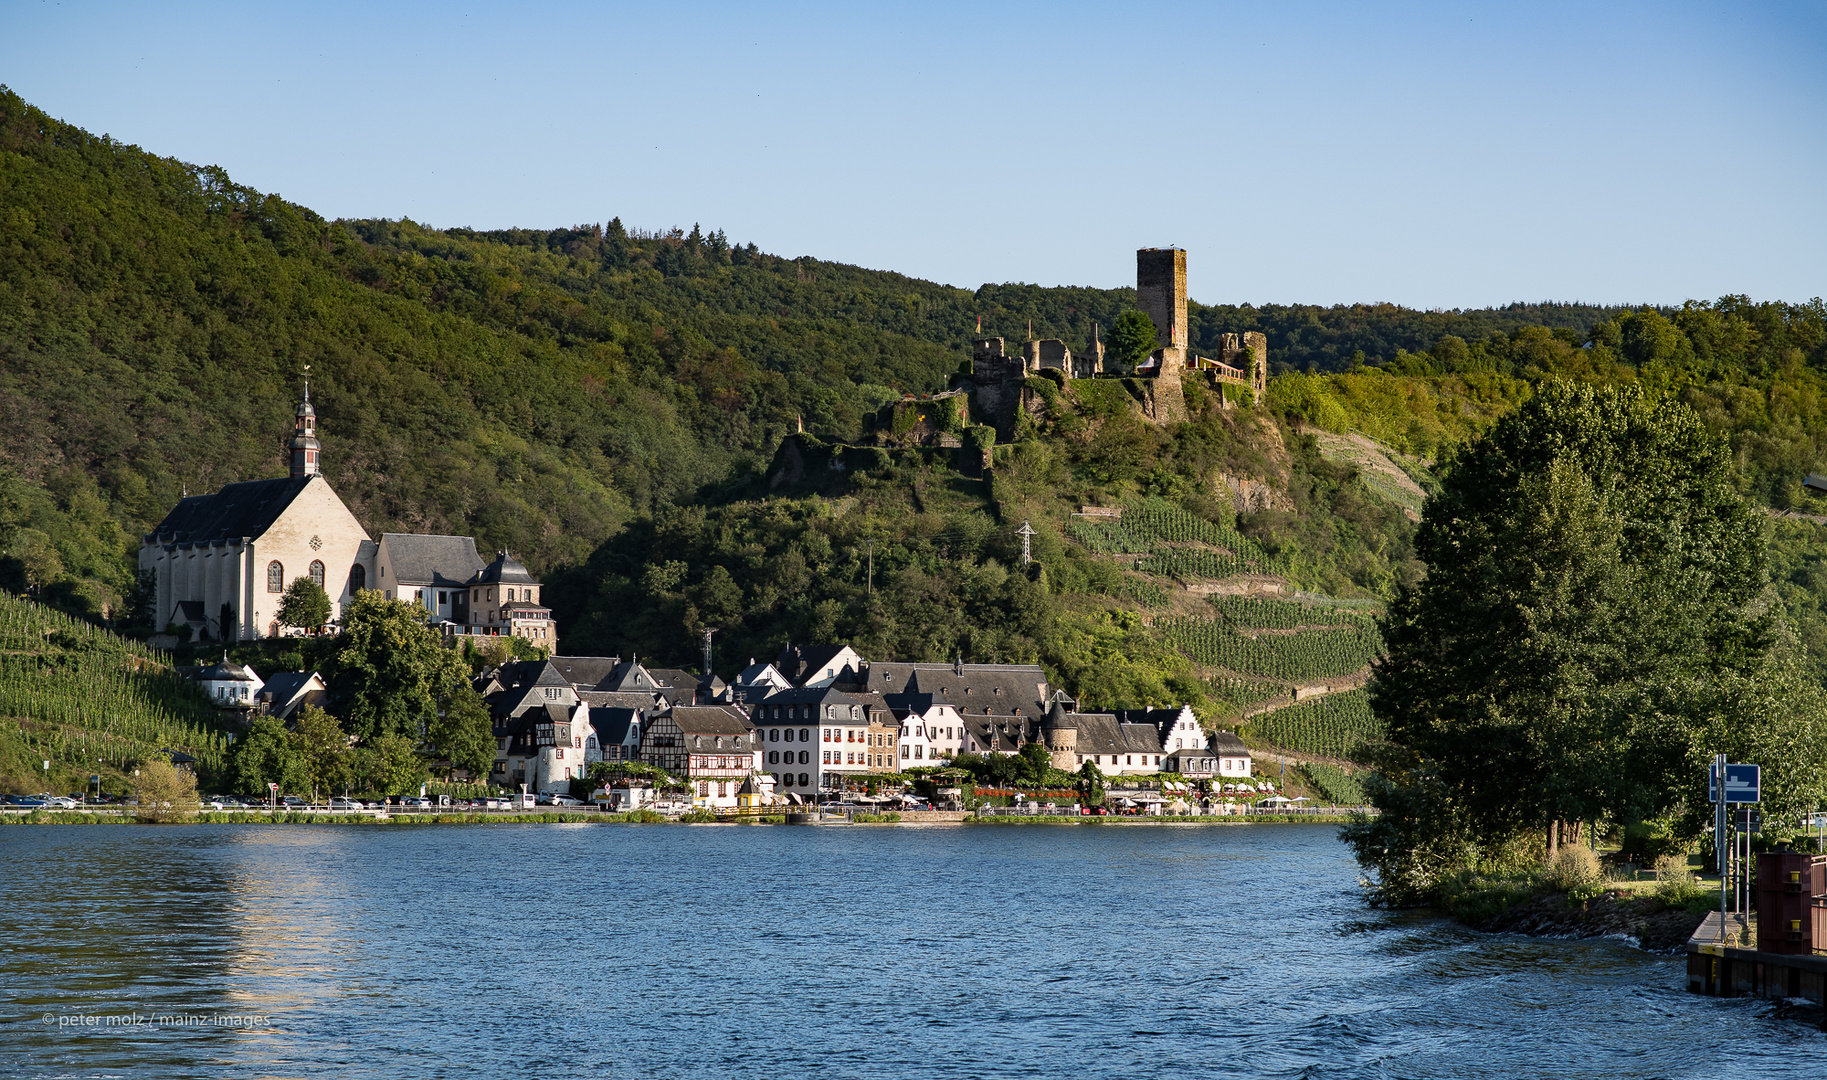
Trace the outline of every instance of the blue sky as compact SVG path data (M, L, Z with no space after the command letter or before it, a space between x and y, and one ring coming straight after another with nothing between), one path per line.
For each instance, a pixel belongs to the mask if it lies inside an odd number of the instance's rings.
M434 225L553 227L620 217L632 227L712 227L781 255L835 259L965 286L1007 281L1108 286L1133 283L1133 248L1172 244L1188 248L1191 295L1207 303L1391 301L1425 309L1545 299L1669 303L1736 292L1799 301L1827 292L1827 4L919 4L176 4L0 0L0 81L57 117L232 176L335 217L408 217Z

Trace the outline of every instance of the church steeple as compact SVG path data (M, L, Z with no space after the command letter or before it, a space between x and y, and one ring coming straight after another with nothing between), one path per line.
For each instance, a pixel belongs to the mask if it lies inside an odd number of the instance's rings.
M307 364L303 399L296 409L294 434L290 442L290 474L292 478L320 475L320 445L315 435L315 412L309 398L308 366Z

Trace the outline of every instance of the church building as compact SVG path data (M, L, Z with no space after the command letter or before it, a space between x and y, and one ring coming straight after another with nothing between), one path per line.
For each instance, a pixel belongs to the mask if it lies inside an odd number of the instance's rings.
M229 484L214 494L184 497L142 543L139 567L155 574L160 625L187 628L194 640L234 641L292 632L276 619L287 586L305 576L324 588L332 602L332 622L339 623L358 590L375 587L389 597L426 606L429 620L448 634L518 635L554 651L557 641L549 610L537 604L538 583L503 551L489 565L480 560L472 538L385 534L379 544L367 534L321 473L321 449L308 387L296 411L288 477ZM523 603L482 602L482 596L525 599Z

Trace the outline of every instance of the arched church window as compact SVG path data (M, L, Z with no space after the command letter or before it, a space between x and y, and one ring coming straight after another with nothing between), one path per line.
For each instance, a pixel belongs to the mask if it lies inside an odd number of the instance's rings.
M284 589L284 570L282 565L278 560L270 561L267 570L267 592L272 593L282 593Z
M320 588L324 587L325 579L325 566L323 562L315 560L309 565L309 574L311 581Z
M351 567L349 582L349 590L351 594L365 588L366 584L365 568L359 563Z

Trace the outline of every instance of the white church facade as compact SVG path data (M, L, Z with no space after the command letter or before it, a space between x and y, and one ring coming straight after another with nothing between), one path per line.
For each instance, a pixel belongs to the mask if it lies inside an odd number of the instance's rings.
M142 543L139 565L155 575L160 627L187 628L194 639L233 641L290 633L277 619L285 588L305 576L324 588L332 603L332 622L339 622L358 590L380 588L389 598L420 602L444 632L485 636L516 634L555 651L556 637L549 610L487 611L488 619L470 605L454 610L456 597L481 596L503 562L518 567L503 551L495 564L482 564L471 538L386 535L380 544L370 537L322 475L315 411L307 390L296 411L288 477L231 484L212 494L184 497ZM382 581L376 569L384 565L398 573L394 562L415 564L411 582ZM409 550L416 558L398 558Z

